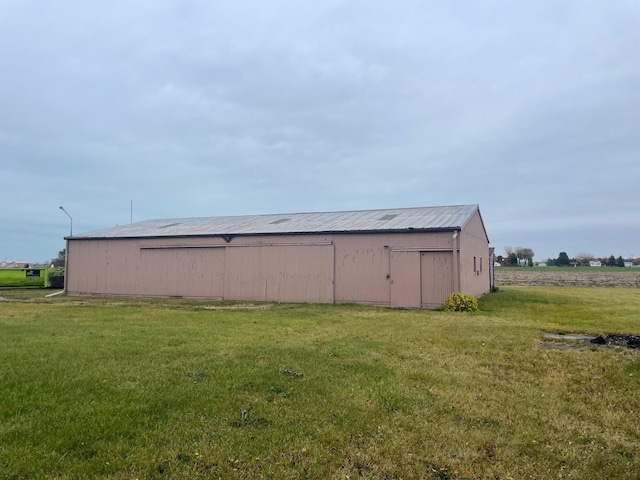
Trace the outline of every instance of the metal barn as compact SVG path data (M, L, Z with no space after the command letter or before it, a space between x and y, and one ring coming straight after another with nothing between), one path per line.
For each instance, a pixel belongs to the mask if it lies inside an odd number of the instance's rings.
M88 295L174 297L286 302L337 303L349 302L407 308L438 307L454 290L479 297L490 290L490 267L488 237L477 205L461 205L377 210L149 220L99 231L67 237L66 293L70 295Z

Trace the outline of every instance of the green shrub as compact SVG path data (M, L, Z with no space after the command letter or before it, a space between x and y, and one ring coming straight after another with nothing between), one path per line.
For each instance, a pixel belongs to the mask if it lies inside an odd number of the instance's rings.
M452 292L442 306L443 310L448 311L474 311L478 310L478 304L476 298L471 295L465 294L458 292Z
M50 288L64 288L64 271L55 270L53 271L49 271L47 275L47 286Z

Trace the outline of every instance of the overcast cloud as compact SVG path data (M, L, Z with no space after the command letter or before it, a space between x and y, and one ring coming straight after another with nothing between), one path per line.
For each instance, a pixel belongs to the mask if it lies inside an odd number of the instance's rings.
M566 251L571 256L584 251L597 255L640 256L640 5L637 1L431 2L238 0L234 2L135 1L123 2L0 0L0 257L9 260L43 261L56 256L69 232L69 219L58 208L61 204L73 217L74 234L129 223L133 199L133 221L160 218L383 208L479 203L491 243L501 254L505 245L532 247L538 260Z

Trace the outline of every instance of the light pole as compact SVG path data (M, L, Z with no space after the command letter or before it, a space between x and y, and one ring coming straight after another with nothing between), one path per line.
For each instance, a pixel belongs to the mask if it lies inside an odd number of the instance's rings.
M59 209L63 211L70 219L70 236L72 236L73 228L73 220L71 216L63 207L64 206L60 206Z

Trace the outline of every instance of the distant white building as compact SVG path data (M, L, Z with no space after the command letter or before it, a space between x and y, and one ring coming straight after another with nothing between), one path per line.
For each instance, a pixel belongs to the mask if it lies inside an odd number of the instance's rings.
M0 268L24 268L29 265L30 265L30 263L26 261L10 261L4 260L0 262Z
M633 261L624 261L624 267L632 267L633 265Z
M596 260L593 260L589 261L589 266L592 267L601 267L602 265L601 261Z

